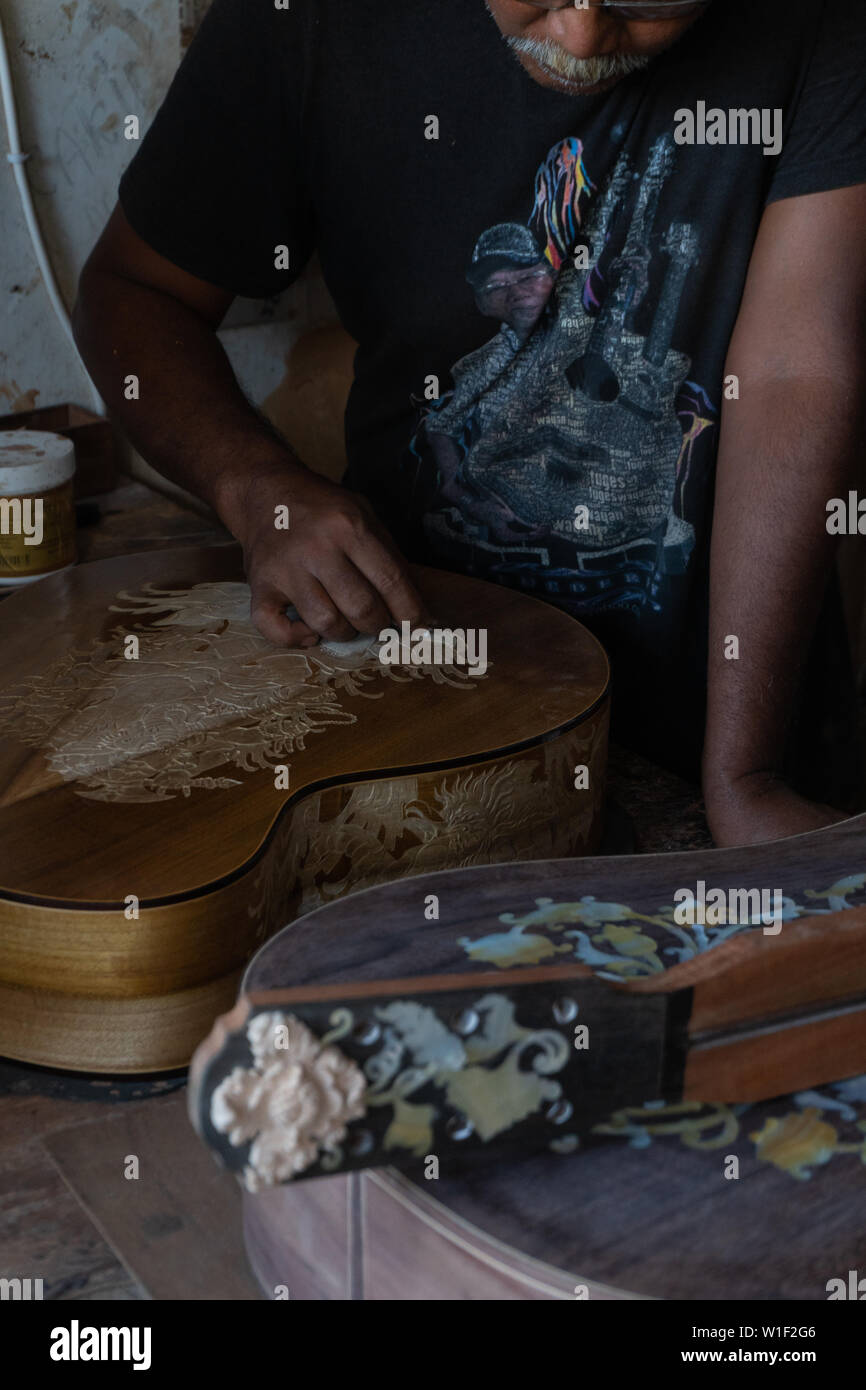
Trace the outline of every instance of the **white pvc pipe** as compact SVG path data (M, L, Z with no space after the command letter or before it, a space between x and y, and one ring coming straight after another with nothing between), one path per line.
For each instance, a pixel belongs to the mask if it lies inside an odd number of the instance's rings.
M48 297L55 314L63 329L87 381L94 407L98 414L106 415L104 403L83 362L73 335L70 316L60 294L52 267L37 218L25 169L26 161L31 157L21 147L13 84L2 20L0 15L0 88L10 151L5 156L12 167L20 198L23 214L34 252Z

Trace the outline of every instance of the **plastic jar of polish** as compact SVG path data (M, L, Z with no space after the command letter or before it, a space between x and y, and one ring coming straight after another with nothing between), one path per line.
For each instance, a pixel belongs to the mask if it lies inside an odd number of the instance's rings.
M73 442L64 436L46 432L18 429L0 432L0 589L19 586L71 567L75 562L75 516L73 492L75 453Z

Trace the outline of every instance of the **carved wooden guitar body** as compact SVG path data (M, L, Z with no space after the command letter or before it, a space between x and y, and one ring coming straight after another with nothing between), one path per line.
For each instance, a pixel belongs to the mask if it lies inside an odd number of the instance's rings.
M217 1014L232 1004L243 965L272 932L311 908L368 885L444 867L593 851L598 842L606 754L608 665L601 647L579 624L548 606L488 584L426 569L416 575L436 622L450 629L485 629L488 669L473 675L466 665L386 665L369 641L293 652L273 647L252 628L238 549L228 546L133 556L84 566L13 595L0 611L0 1054L46 1065L89 1071L146 1072L183 1066ZM576 788L575 767L588 769Z
M189 1112L204 1141L243 1182L248 1252L266 1291L289 1279L293 1297L458 1298L570 1297L575 1277L602 1271L594 1296L624 1297L611 1249L626 1245L625 1214L640 1167L623 1147L597 1159L593 1136L680 1134L695 1154L717 1142L739 1154L748 1134L763 1161L786 1171L774 1184L759 1175L726 1201L718 1154L681 1171L679 1187L654 1196L668 1205L663 1229L674 1231L673 1213L694 1200L708 1242L717 1206L722 1234L769 1282L760 1297L824 1297L785 1265L784 1222L846 1232L839 1210L863 1205L866 1130L866 815L819 832L749 849L512 864L445 872L377 887L316 910L263 946L246 971L240 1001L195 1054ZM686 1235L672 1236L680 1253L648 1289L653 1296L733 1297L744 1272L705 1266L689 1293ZM839 1151L835 1206L832 1176L815 1196L796 1183ZM761 920L762 902L747 892L779 890L777 920ZM762 1104L798 1092L800 1113L777 1115ZM813 1089L854 1077L846 1100ZM657 1264L658 1237L630 1242ZM847 1115L854 1142L843 1143L831 1122ZM691 912L683 890L716 906ZM602 1180L610 1189L607 1202L589 1199ZM735 1145L739 1112L747 1132Z

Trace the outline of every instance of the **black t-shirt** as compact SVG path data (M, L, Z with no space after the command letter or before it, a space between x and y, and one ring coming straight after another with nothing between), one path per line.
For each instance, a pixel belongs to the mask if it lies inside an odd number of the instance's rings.
M687 773L697 769L704 719L709 525L720 416L726 393L724 362L762 212L770 201L866 182L866 0L717 0L671 49L600 97L572 97L542 88L517 64L481 0L312 0L278 11L271 0L216 0L120 188L122 207L138 235L183 269L242 296L269 296L285 289L316 251L342 321L359 345L346 422L348 484L369 495L405 550L416 558L510 585L560 605L593 627L614 657L615 725L624 741ZM280 245L288 248L288 269L278 267Z

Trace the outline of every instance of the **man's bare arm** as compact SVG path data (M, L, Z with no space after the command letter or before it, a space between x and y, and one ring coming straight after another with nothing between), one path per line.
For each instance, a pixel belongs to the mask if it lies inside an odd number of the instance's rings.
M771 204L763 218L725 370L739 378L741 399L724 404L712 540L707 732L704 753L704 787L710 824L718 844L748 843L798 833L842 818L842 813L805 801L782 783L780 768L798 681L819 614L834 553L826 527L828 499L848 495L866 446L866 185ZM739 639L739 660L725 659L727 637Z
M166 476L207 501L244 546L254 619L265 635L279 644L310 644L320 636L344 640L356 630L377 631L393 622L420 620L423 608L399 553L364 501L308 471L248 402L238 384L216 332L234 296L183 271L153 250L134 232L118 206L83 270L74 318L75 333L82 355L111 413L143 457ZM290 530L275 530L275 507L289 506ZM140 399L127 400L124 381L132 374L140 380ZM283 612L291 601L305 621L290 623Z

